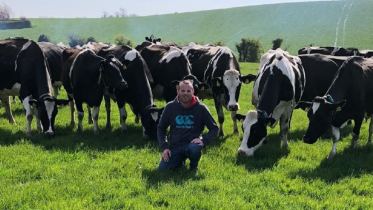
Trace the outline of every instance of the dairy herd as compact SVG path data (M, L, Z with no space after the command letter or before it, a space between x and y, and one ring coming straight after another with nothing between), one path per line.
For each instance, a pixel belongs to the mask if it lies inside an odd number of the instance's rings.
M55 119L60 105L69 105L71 113L70 120L71 127L76 125L75 118L76 114L78 132L83 129L83 104L88 104L88 120L93 121L95 134L99 131L98 124L99 107L104 98L106 109L106 127L111 129L110 110L112 100L117 104L120 115L121 129L126 130L126 114L125 104L129 105L137 121L141 121L143 135L155 139L158 120L163 108L154 106L154 98L170 101L176 97L175 87L178 81L185 79L191 79L198 96L213 98L219 122L220 136L224 135L223 126L224 120L223 107L230 112L233 123L233 132L238 133L237 121L242 120L244 134L238 153L250 156L266 141L267 127L280 123L280 136L283 148L288 145L287 135L290 128L291 117L294 109L300 108L306 111L309 119L308 127L303 139L307 143L313 143L330 128L333 135L333 146L328 158L332 158L336 152L336 144L340 137L340 128L350 120L355 121L352 133L353 145L356 145L364 118L372 118L373 110L373 65L372 52L353 49L318 47L301 48L296 57L281 49L271 50L262 55L259 69L256 75L242 75L236 58L231 49L222 46L190 44L182 47L171 44L163 44L156 40L148 39L134 49L128 46L97 43L89 43L83 46L71 48L46 42L38 42L22 38L10 38L0 41L0 97L9 122L14 123L9 96L20 96L26 115L26 134L30 135L33 116L36 120L37 128L50 137L55 134ZM241 85L253 83L252 104L256 107L245 115L238 114L239 106L238 102ZM69 96L65 99L58 99L58 90L63 86ZM372 119L369 126L369 144L373 130Z

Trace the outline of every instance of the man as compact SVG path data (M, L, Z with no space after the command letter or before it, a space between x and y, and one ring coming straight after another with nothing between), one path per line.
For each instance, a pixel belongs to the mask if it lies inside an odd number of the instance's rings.
M174 101L168 103L165 108L159 122L157 131L158 139L162 151L162 158L159 166L159 170L170 169L175 169L185 165L185 161L188 157L190 161L190 170L196 171L201 157L201 150L211 139L216 138L219 130L207 107L203 104L199 102L198 98L194 94L194 90L192 82L189 80L182 80L177 87L177 96ZM209 129L208 133L201 135L204 128L205 125ZM170 126L169 138L166 137L166 130Z

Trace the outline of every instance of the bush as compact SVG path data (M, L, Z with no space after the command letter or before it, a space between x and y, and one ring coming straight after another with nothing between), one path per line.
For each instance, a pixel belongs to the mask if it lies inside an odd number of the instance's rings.
M91 42L97 42L95 38L93 37L88 37L86 41L86 43Z
M240 43L236 44L236 48L239 54L239 61L242 62L258 62L260 57L261 47L262 49L261 42L260 44L259 40L246 38L242 38Z
M272 49L275 50L278 48L280 48L283 41L283 39L279 38L278 38L272 41L273 46L272 44Z
M70 47L74 47L79 45L82 46L86 43L86 40L85 39L80 37L76 35L70 35L68 38Z
M43 34L41 34L38 39L38 42L49 42L49 39L47 35Z
M114 43L117 45L127 45L131 47L133 47L133 44L131 40L127 38L123 35L117 35L114 39Z

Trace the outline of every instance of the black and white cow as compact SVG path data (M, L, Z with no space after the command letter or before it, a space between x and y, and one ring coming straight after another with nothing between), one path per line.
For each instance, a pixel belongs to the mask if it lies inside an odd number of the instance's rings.
M267 133L267 125L274 126L276 122L280 121L280 133L282 140L282 146L287 147L287 135L289 128L290 121L293 109L301 99L306 83L306 77L301 61L298 57L290 55L285 51L279 48L275 50L270 50L262 56L259 70L257 78L254 84L252 103L256 106L256 111L251 111L244 117L238 114L238 118L244 118L243 128L244 130L243 140L238 152L250 156L264 143Z
M315 46L311 47L305 47L298 50L298 55L305 54L315 54L315 53L327 55L342 56L352 56L359 55L359 50L356 48L351 48L333 47L320 47Z
M373 59L360 57L351 57L341 66L330 87L323 97L316 97L311 104L310 102L311 108L308 113L310 121L308 128L304 137L304 142L309 143L314 143L324 131L327 126L331 124L333 129L333 133L335 137L333 141L333 145L330 153L328 159L331 159L336 153L336 145L340 137L339 129L347 120L352 119L355 121L352 136L352 146L356 146L359 137L361 124L362 124L365 113L372 118L373 110ZM373 130L372 119L369 128L369 132L368 143L371 143L371 138Z
M153 120L151 114L151 110L155 109L153 98L150 86L150 82L153 82L153 79L145 61L137 50L125 45L120 45L100 50L97 54L103 57L107 57L112 55L119 59L126 67L126 70L122 72L123 77L127 79L128 87L124 90L116 90L111 94L113 99L117 102L120 114L120 119L122 130L126 130L126 125L125 123L127 116L125 108L125 103L127 103L131 106L132 110L136 116L140 116L142 125L143 126L144 136L148 136L151 138L156 139L156 119ZM105 96L106 108L108 113L110 113L110 98ZM111 127L110 122L110 114L107 120L107 127Z
M36 105L37 109L37 113L38 121L40 118L40 124L37 120L37 126L41 128L44 133L50 136L53 136L55 132L54 124L57 113L57 105L62 104L66 104L68 100L57 100L53 95L53 89L46 59L42 50L36 42L30 40L25 43L19 53L18 53L15 65L16 78L13 82L20 85L20 98L26 111L26 115L27 123L26 132L29 136L31 132L31 124L33 116L32 114L31 105Z
M196 90L199 86L203 83L208 85L209 89L203 91L199 91L199 96L203 95L203 92L210 91L214 100L220 126L219 135L224 136L223 127L224 119L223 106L229 110L234 124L234 132L238 133L236 118L236 113L239 108L238 101L242 82L247 83L255 80L256 76L250 74L245 76L240 74L240 68L236 58L231 50L227 47L213 46L203 46L193 44L183 48L183 50L187 55L192 67L192 74L196 79L192 79ZM185 78L190 79L190 75ZM194 84L199 82L198 86Z
M332 82L338 69L347 58L347 57L323 55L321 54L312 54L308 55L298 55L304 70L306 80L304 89L300 100L294 108L300 108L307 110L309 106L307 102L318 96L324 95ZM265 129L257 124L258 118L257 111L250 111L247 116L237 115L239 119L245 120L243 124L244 131L244 135L242 143L238 152L249 155L252 155L256 149L260 147L258 145L263 137L263 133L267 133ZM283 145L287 145L286 140L288 129L285 124L281 126L281 122L280 120L281 131L281 135L283 139ZM253 104L258 107L258 99L253 96ZM261 57L264 59L268 54ZM262 61L261 64L266 63Z
M10 39L0 40L0 76L1 74L0 81L0 98L5 109L5 113L9 122L14 125L15 121L11 111L11 107L10 103L9 96L19 96L20 84L18 83L14 83L17 77L17 74L15 70L15 62L18 54L22 48L23 45L29 41L28 39L20 38L8 38Z
M152 44L142 49L139 47L141 56L142 56L149 68L154 82L150 84L152 88L154 98L161 98L167 101L173 100L176 96L176 85L174 81L178 81L183 79L186 76L191 74L191 67L189 62L185 54L178 48L173 46L157 44Z
M69 71L65 71L64 74L69 74L64 77L64 83L66 91L73 96L78 113L78 131L83 130L82 123L84 114L82 104L87 103L89 107L93 107L92 114L94 128L94 132L98 133L98 121L99 107L103 98L105 88L126 89L127 83L123 78L121 72L121 68L124 68L123 64L118 60L113 57L106 59L97 55L91 49L85 49L78 52L72 52L74 58Z

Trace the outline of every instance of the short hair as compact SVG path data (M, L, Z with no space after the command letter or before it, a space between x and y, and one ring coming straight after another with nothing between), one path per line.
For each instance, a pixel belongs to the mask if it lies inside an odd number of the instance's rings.
M190 88L191 86L194 91L193 81L188 79L186 79L184 80L179 81L178 86L177 84L177 89L179 89L179 87L181 84L185 84L190 86Z

